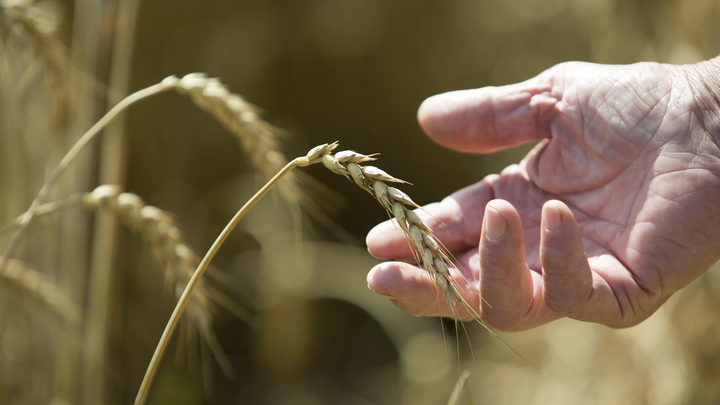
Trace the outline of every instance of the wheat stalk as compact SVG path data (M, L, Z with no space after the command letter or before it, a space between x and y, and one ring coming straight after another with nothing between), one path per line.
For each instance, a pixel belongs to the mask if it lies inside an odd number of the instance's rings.
M222 231L201 261L186 286L167 324L149 364L135 400L136 405L144 404L151 385L157 372L160 361L167 347L169 341L195 289L200 283L202 276L207 269L212 259L231 232L243 217L284 175L297 166L306 166L312 163L317 163L319 159L309 159L304 157L294 159L287 164L254 195L235 215Z
M177 326L195 288L200 284L201 278L215 255L231 232L248 211L276 184L295 167L302 167L321 162L324 155L328 154L335 148L336 144L329 145L325 144L313 148L306 156L296 158L289 162L273 177L252 197L245 203L225 227L203 258L187 284L167 324L149 364L135 400L136 405L144 404L151 385L157 372L160 361L166 349L171 336Z
M135 405L143 405L167 345L194 290L200 283L201 278L214 256L230 233L252 206L295 167L303 167L322 162L329 170L353 180L356 184L374 196L387 211L397 219L417 253L419 260L430 274L434 282L443 292L448 303L457 315L455 300L459 301L486 328L476 311L470 307L462 296L459 287L452 277L449 268L453 266L448 255L432 232L416 214L405 206L418 207L409 196L396 188L387 186L385 182L407 183L388 174L373 166L362 166L358 164L376 159L371 155L365 155L352 151L339 152L332 156L331 152L339 146L337 142L330 144L322 144L312 149L303 157L296 158L289 162L240 209L226 226L201 261L184 290L169 320L153 355L135 400Z
M116 264L120 255L119 234L118 229L120 225L115 217L109 213L95 216L90 257L90 270L85 320L86 325L83 341L88 343L82 347L81 367L85 372L83 394L83 404L100 403L104 401L106 379L102 372L107 366L108 361L107 350L112 319L107 315L112 311L112 307L119 304L110 292L113 284L113 276L118 270ZM125 0L117 4L117 9L110 64L106 104L109 109L129 94L129 81L131 77L137 18L140 0ZM128 136L125 130L126 117L121 117L108 126L100 147L97 176L99 184L124 184L128 165Z
M35 216L38 217L54 213L74 207L81 203L83 200L85 193L76 193L60 201L55 201L43 204L38 207ZM13 230L20 227L22 224L25 212L17 217L11 222L0 229L0 237Z
M465 384L470 376L470 370L464 370L461 374L457 380L447 404L448 405L457 405L461 398L464 390L468 392L467 396L468 400L471 404L475 404L475 400L470 392L470 385Z

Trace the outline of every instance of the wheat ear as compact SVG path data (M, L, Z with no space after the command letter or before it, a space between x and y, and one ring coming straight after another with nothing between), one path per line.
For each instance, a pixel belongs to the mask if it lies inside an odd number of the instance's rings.
M82 315L81 308L69 299L55 283L46 276L36 270L32 269L30 265L21 261L13 259L9 261L6 271L3 275L3 281L9 283L26 292L40 302L48 309L57 315L73 328L82 328Z
M147 204L136 194L121 191L118 185L101 185L91 192L83 194L82 202L84 207L92 211L102 211L116 216L126 226L141 237L148 246L155 261L162 268L166 287L178 297L195 269L201 260L194 251L185 243L181 232L174 222L172 214L159 208ZM255 326L256 321L253 315L230 300L219 291L201 282L197 291L197 303L206 303L209 299L224 307L250 326ZM211 308L192 310L200 317L196 324L207 323L206 319L211 319Z
M451 256L435 236L432 231L412 209L419 207L406 193L386 183L410 184L405 181L392 176L377 167L359 164L375 160L374 155L365 155L352 151L341 151L333 155L328 153L322 157L322 162L326 168L353 181L360 187L375 197L388 214L395 219L407 238L417 261L422 264L434 283L442 292L446 301L451 308L454 315L458 316L456 303L460 303L488 330L495 335L482 321L479 314L470 306L462 295L462 291L455 281L450 272L454 267ZM334 148L335 144L330 145Z
M16 89L17 93L22 93L27 87L38 72L43 71L45 79L53 84L55 98L68 97L62 90L67 84L60 85L61 78L67 78L72 86L85 83L93 83L100 88L98 92L105 91L105 86L92 77L81 71L70 62L69 51L61 41L56 36L58 24L47 12L40 7L25 4L21 1L6 1L0 3L0 41L11 40L19 45L29 53L29 64L18 81ZM73 93L69 96L77 95Z
M270 179L290 161L280 150L285 131L265 121L261 116L262 110L246 100L240 95L231 91L217 78L208 77L203 73L191 73L182 77L174 88L177 92L190 98L194 104L214 117L235 137L248 160L253 167L266 181ZM332 221L318 204L323 201L314 200L306 190L312 189L315 193L329 195L330 191L322 188L322 184L316 182L310 177L301 172L289 172L277 183L277 190L285 202L292 207L301 208L328 228L333 228ZM297 214L299 210L294 210L293 215Z
M230 132L235 136L255 168L269 179L273 177L289 160L279 152L280 144L279 136L282 131L268 123L259 116L260 109L237 94L232 92L216 78L209 78L203 73L193 73L185 75L179 81L174 89L179 93L187 96L199 107L213 116Z
M15 252L30 223L37 214L37 210L63 172L82 150L119 114L131 105L145 98L173 89L190 97L199 107L215 116L226 128L236 135L247 154L255 166L269 178L287 164L288 160L278 149L278 135L280 130L260 118L258 114L259 109L238 95L230 92L219 80L207 77L201 73L191 73L180 79L171 75L159 83L131 94L117 104L83 135L63 158L41 189L23 218L19 228L0 260L0 275L9 259ZM296 201L305 202L304 208L312 210L314 205L302 193L299 181L291 175L290 180L281 184L280 189L286 200L292 203ZM315 209L313 213L319 218L324 218L320 210Z
M267 179L271 178L286 165L289 161L280 150L280 136L283 131L260 118L260 109L237 94L230 91L219 79L207 77L204 73L192 73L186 75L179 80L175 89L179 93L187 96L199 107L217 119L229 132L235 136L254 169ZM276 185L287 202L296 203L302 197L295 176L288 175Z
M106 212L116 217L129 229L140 236L149 248L153 258L162 271L166 289L179 297L200 260L196 253L185 243L180 229L175 225L172 214L153 206L148 205L136 194L121 191L120 185L101 185L91 192L74 194L64 200L41 205L37 211L37 216L53 213L79 205L92 212ZM216 344L217 340L211 327L214 310L212 302L223 307L251 327L256 326L256 319L249 311L209 284L201 280L189 304L191 308L188 315L190 321L208 344L226 375L230 376L233 372L229 361ZM0 235L21 225L24 215L20 215L12 222L0 230ZM10 260L5 276L14 280L19 278L16 269L10 278L10 266L17 261ZM77 320L82 318L79 314Z
M0 39L10 38L18 42L27 44L30 49L39 55L39 59L53 70L63 72L68 71L70 65L67 56L67 50L55 36L57 25L45 15L40 7L23 5L19 2L2 1L0 5ZM30 80L26 78L22 81Z
M200 259L191 248L184 243L181 230L174 223L172 214L153 206L148 205L136 194L120 191L120 187L113 185L103 185L83 195L83 204L88 210L107 212L119 218L121 222L134 232L140 235L149 248L156 262L162 268L166 287L179 299ZM223 307L249 325L254 327L256 323L255 317L247 310L201 279L188 302L188 334L195 330L210 347L212 353L226 376L231 377L234 371L229 360L222 350L212 327L214 309L213 302Z
M481 320L476 311L470 307L462 296L459 288L451 276L449 268L453 264L432 232L416 214L404 206L419 207L406 194L396 188L387 186L385 182L408 183L392 176L373 166L362 166L358 164L376 159L371 155L363 155L353 151L345 151L332 155L331 152L339 146L336 142L317 146L309 151L306 156L296 158L289 162L240 209L226 226L203 258L183 292L167 324L154 353L135 399L135 405L143 405L155 376L161 359L191 295L214 256L230 233L248 211L258 201L285 175L296 167L303 167L322 162L328 169L353 181L376 198L386 210L398 220L413 246L418 252L418 257L444 295L450 306L456 311L455 298L492 334L496 335Z
M416 261L424 267L433 282L442 292L456 319L460 318L457 308L457 302L484 328L493 336L522 358L518 352L496 334L484 321L476 309L471 306L463 296L463 292L451 274L452 268L464 278L453 262L451 254L444 247L431 230L411 208L421 208L408 195L396 188L385 183L393 183L410 184L405 181L394 177L374 166L363 166L359 164L376 160L375 155L364 155L350 150L338 152L334 155L329 153L337 147L337 143L321 145L315 148L324 152L320 160L326 168L353 181L360 187L375 197L388 214L395 219L406 236Z

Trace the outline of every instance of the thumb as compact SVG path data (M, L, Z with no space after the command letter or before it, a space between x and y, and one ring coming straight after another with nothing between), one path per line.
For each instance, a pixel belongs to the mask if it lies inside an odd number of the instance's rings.
M517 145L525 142L549 137L549 121L555 116L557 100L552 93L552 70L524 82L500 87L486 87L478 89L455 91L432 96L423 102L418 111L418 123L431 139L444 146L458 151L487 153Z

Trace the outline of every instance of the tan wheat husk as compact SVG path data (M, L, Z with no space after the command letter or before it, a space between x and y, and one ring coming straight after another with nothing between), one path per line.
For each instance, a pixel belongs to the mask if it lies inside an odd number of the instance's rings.
M87 209L107 212L116 216L130 229L141 236L150 249L154 258L163 270L166 286L178 296L201 260L193 250L183 242L182 233L174 223L172 214L150 205L146 205L140 197L133 193L121 192L119 186L109 185L101 185L92 192L84 194L82 202ZM219 304L250 325L254 325L255 319L248 311L241 308L230 299L206 283L201 283L195 294L193 303L199 307L191 311L198 325L205 325L212 317L212 310L209 306L209 299ZM201 331L210 329L204 327L197 327Z
M396 188L385 184L389 183L410 184L405 181L394 177L374 166L362 166L358 164L376 160L375 155L365 155L352 151L342 151L335 154L330 153L337 147L337 143L321 145L314 149L321 150L325 153L319 158L328 169L353 181L360 187L375 197L388 214L395 219L407 238L416 260L428 273L434 284L441 290L445 300L450 307L456 319L460 318L457 307L458 302L490 332L495 335L485 324L476 310L469 305L451 272L453 269L461 276L454 264L451 256L429 228L412 209L419 207L408 195Z
M3 282L18 288L41 303L52 313L56 314L57 316L70 326L78 329L82 327L82 312L80 307L69 299L57 285L52 280L42 273L32 268L30 264L17 260L13 259L8 262L6 270L3 274L2 278Z
M39 59L49 68L58 72L66 73L69 67L66 49L55 36L57 24L42 11L40 7L24 5L19 2L1 1L0 6L0 39L13 40L22 44Z
M282 169L290 161L281 150L282 138L286 135L283 130L265 121L261 116L262 110L238 94L232 92L217 78L211 78L202 73L190 73L181 78L175 87L176 92L187 96L199 107L213 116L231 133L235 136L246 156L255 170L267 181ZM308 188L317 193L328 196L331 192L321 184L300 172L289 172L277 184L279 192L285 202L295 209L293 213L297 216L299 207L330 229L336 228L326 213L330 207L321 200L313 199L312 194L307 192Z
M154 259L162 269L166 288L179 297L200 260L196 253L184 243L181 231L174 223L171 214L156 207L148 205L136 194L121 191L120 187L115 185L101 185L91 192L73 195L62 201L43 204L38 210L38 215L48 214L80 204L88 210L106 212L115 216L126 226L141 237L148 246ZM189 303L188 317L193 330L197 331L208 345L226 374L232 375L233 371L228 360L220 348L211 326L214 312L213 303L220 305L251 326L255 324L255 316L208 283L201 280ZM16 270L18 261L10 259L4 275L12 281L20 279ZM23 214L1 230L0 235L19 226L22 221ZM81 317L79 307L77 317L65 317L77 323ZM62 313L71 313L64 309ZM43 286L43 290L51 291Z
M97 94L101 96L106 90L105 86L94 78L81 71L70 62L69 50L56 36L58 24L56 16L41 7L34 5L27 5L19 1L1 1L0 6L0 41L16 44L20 50L27 55L28 65L17 82L16 93L22 94L36 75L42 73L43 77L50 85L53 90L53 97L58 100L76 96L78 92L68 92L65 86L70 85L76 87L85 83L91 83L97 87Z

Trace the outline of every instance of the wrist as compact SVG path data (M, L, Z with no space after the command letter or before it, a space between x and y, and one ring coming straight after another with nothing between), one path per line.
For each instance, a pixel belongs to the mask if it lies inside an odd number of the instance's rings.
M694 99L692 111L699 120L702 127L718 147L720 147L720 56L712 59L694 64L682 66L688 80Z

